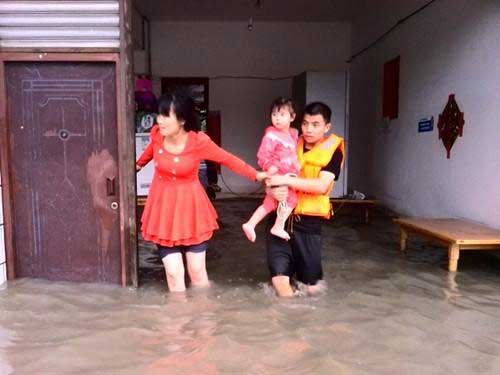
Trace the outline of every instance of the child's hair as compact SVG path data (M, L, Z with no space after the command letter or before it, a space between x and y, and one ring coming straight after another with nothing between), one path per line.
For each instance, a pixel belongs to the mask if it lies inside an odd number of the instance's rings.
M292 99L283 97L279 97L274 100L273 101L271 105L270 111L271 115L275 109L279 110L284 107L288 108L289 111L291 115L295 115L295 111Z
M193 99L185 93L180 91L175 91L173 92L164 94L159 98L158 108L159 114L168 117L171 109L174 112L178 119L185 122L184 127L185 131L193 131L198 132L200 129L200 125Z
M304 110L304 114L310 115L314 116L319 114L323 116L324 119L327 124L331 122L331 116L332 112L329 106L322 102L312 102L306 106Z

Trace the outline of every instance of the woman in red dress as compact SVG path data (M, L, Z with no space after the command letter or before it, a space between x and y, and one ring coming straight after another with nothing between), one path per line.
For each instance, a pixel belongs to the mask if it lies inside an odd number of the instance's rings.
M181 93L165 94L159 101L159 113L156 125L151 129L150 142L136 163L138 171L153 159L155 166L155 171L143 214L141 231L144 239L157 244L159 253L165 268L167 283L170 291L185 291L183 253L185 253L188 272L192 286L205 286L209 284L205 261L207 242L212 236L214 230L218 229L216 212L198 178L198 164L204 159L223 164L235 172L252 180L262 181L268 175L264 172L258 172L240 159L219 147L206 135L200 131L192 99Z

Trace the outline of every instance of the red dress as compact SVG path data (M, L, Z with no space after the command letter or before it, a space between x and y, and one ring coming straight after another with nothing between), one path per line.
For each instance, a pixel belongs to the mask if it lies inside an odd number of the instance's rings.
M184 150L178 154L172 154L163 148L163 137L160 133L157 125L151 129L150 142L136 164L142 167L153 159L155 164L155 171L143 214L141 231L144 239L167 247L198 244L211 238L214 230L218 229L217 214L198 178L198 168L200 161L205 159L221 163L235 172L255 181L257 171L240 159L217 146L206 134L199 132L189 132Z

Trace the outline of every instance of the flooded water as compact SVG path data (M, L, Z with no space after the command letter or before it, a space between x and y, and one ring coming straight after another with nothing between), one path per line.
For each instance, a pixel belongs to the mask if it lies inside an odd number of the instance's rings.
M407 255L398 254L398 232L388 219L378 216L370 226L358 224L356 217L337 216L325 229L324 260L327 289L323 295L310 297L300 295L290 300L277 299L269 288L261 224L256 245L248 243L239 228L259 203L259 201L217 201L221 229L212 242L208 262L209 275L213 283L210 289L191 289L181 294L167 294L161 266L152 247L147 244L141 245L141 270L142 286L137 290L104 285L58 283L35 280L16 280L0 290L0 374L281 374L285 373L304 374L500 374L500 257L491 253L472 252L461 255L458 274L449 274L446 270L446 251L412 238Z

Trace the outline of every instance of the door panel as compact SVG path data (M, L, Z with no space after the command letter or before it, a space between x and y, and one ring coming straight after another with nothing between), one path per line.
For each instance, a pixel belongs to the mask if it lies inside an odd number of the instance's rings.
M6 64L6 75L9 121L13 200L14 234L17 275L55 280L120 283L121 277L118 198L117 131L115 66L111 63L64 63L54 62L32 63L17 62Z

